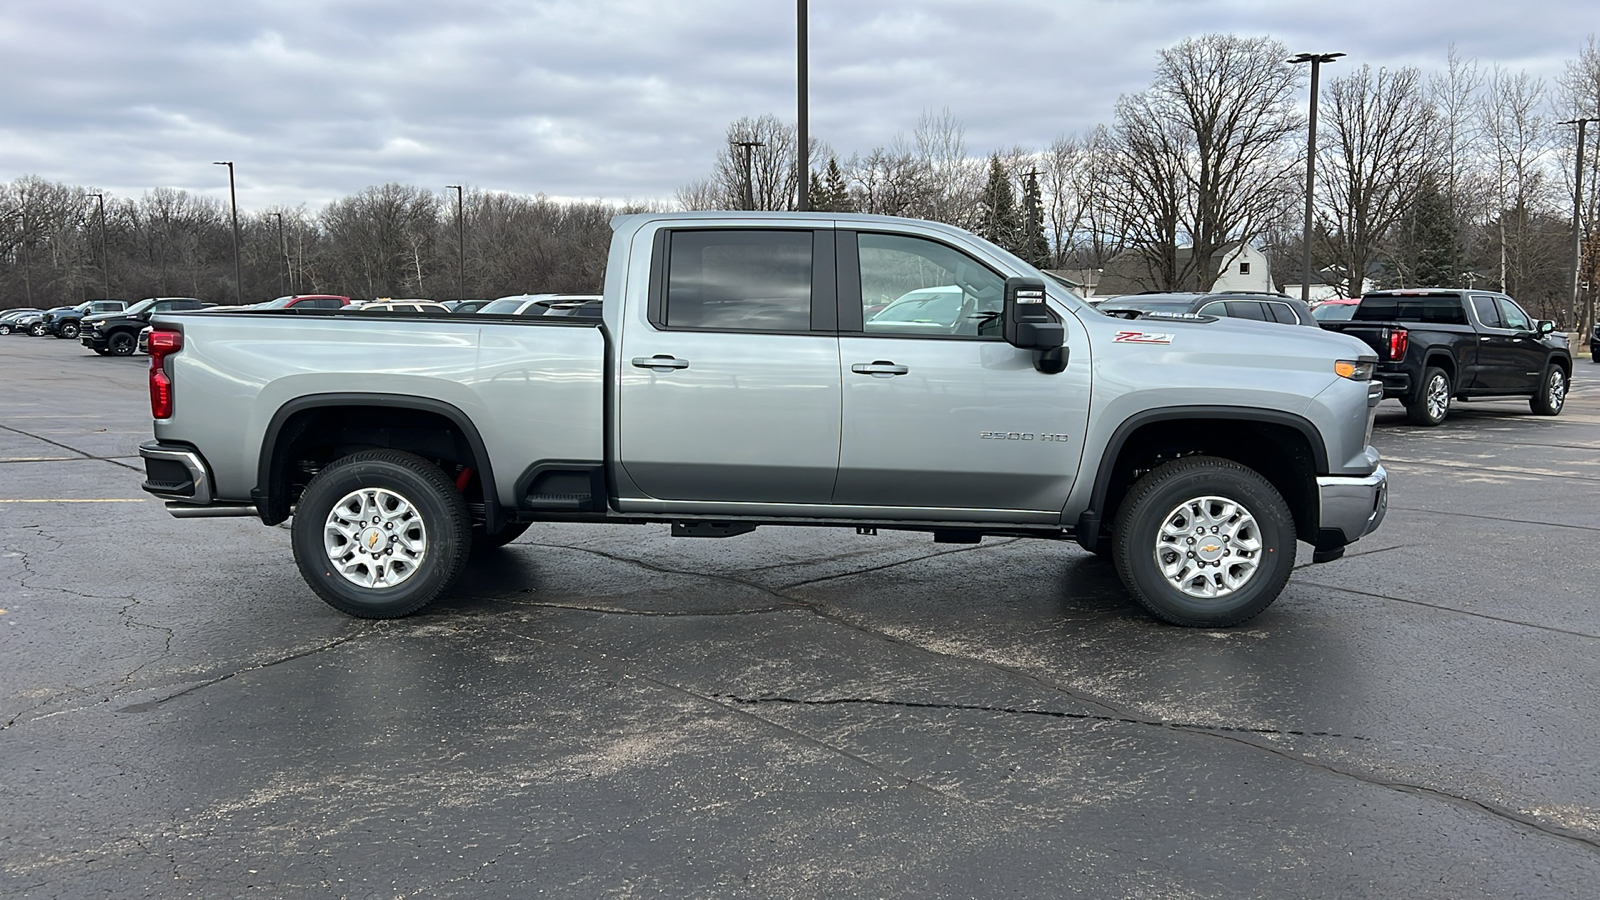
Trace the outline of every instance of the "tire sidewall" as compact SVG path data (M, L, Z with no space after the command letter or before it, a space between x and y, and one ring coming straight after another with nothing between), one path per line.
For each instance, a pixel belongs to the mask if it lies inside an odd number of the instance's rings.
M421 457L396 451L369 451L342 458L319 473L304 490L290 527L295 560L306 582L326 603L347 614L365 618L391 618L407 615L422 608L448 589L460 573L470 546L470 517L464 501L443 473ZM324 547L324 527L333 505L351 492L364 488L380 488L400 494L417 510L427 535L428 548L415 573L397 586L386 588L365 588L347 581L331 564Z
M1414 423L1432 427L1442 424L1448 416L1452 405L1452 386L1449 375L1442 369L1430 367L1424 371L1420 392L1413 407L1407 408L1411 419ZM1432 386L1436 379L1443 379L1445 387L1445 399L1443 408L1437 417L1433 416L1428 407L1428 399Z
M1531 400L1530 404L1533 412L1537 414L1551 416L1559 415L1564 406L1566 392L1570 390L1570 381L1566 384L1560 404L1556 405L1549 404L1549 395L1552 379L1558 376L1567 379L1566 372L1556 365L1552 365L1547 367L1538 385L1538 391Z
M1249 620L1270 605L1281 592L1293 568L1297 536L1289 508L1277 491L1262 477L1240 465L1221 459L1194 457L1167 464L1149 473L1131 490L1118 513L1114 534L1116 567L1125 586L1144 607L1159 618L1175 624L1198 627L1223 627ZM1215 495L1238 502L1256 519L1264 547L1257 571L1245 586L1223 598L1208 600L1187 596L1167 580L1155 560L1156 537L1168 514L1186 500Z
M55 334L57 338L69 340L77 338L79 334L79 328L77 324L73 322L69 322L60 324Z
M137 337L126 331L115 331L107 337L107 349L110 355L127 357L133 355L137 347Z

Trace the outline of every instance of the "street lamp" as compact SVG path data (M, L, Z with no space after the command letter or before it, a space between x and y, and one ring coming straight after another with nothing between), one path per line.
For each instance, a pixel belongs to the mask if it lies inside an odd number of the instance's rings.
M285 289L287 283L292 280L289 276L289 258L284 234L283 217L281 212L274 212L273 214L277 221L277 228L281 252L284 262L284 267L280 276L280 295L288 293Z
M743 151L744 189L744 210L755 210L753 190L752 155L753 148L764 146L764 142L754 141L729 141L735 146L740 147Z
M1577 320L1577 311L1581 290L1581 228L1583 169L1586 124L1600 122L1600 119L1581 117L1557 123L1567 125L1574 124L1578 126L1575 169L1571 264L1572 274L1572 292L1569 304L1569 327L1576 330L1579 324Z
M458 237L459 277L458 299L466 300L465 281L464 221L463 204L463 185L446 185L447 189L454 189L458 194L457 213Z
M110 298L108 257L106 239L106 219L104 205L104 197L103 193L90 194L98 200L99 220L99 230L103 283L103 298Z
M219 161L212 164L228 166L230 189L230 196L232 211L233 245L235 266L237 302L242 306L243 300L242 270L240 260L240 243L236 193L234 174L234 163L230 161Z
M1311 67L1306 184L1305 216L1303 240L1303 268L1302 301L1309 302L1312 252L1314 177L1315 172L1319 78L1319 66L1324 63L1331 63L1346 54L1341 53L1311 54L1301 53L1286 61L1292 64L1310 63Z
M797 0L797 39L798 149L797 158L799 182L796 209L803 212L809 210L809 156L808 115L808 11L807 0Z

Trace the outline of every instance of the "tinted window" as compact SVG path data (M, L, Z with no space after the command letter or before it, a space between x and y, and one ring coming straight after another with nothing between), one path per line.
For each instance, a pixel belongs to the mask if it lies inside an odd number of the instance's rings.
M1257 301L1245 301L1234 300L1225 301L1224 305L1228 316L1232 317L1265 321L1273 321L1263 309L1263 304Z
M1004 278L964 253L938 242L909 236L863 233L858 236L864 330L870 334L896 334L972 338L998 336L1001 332Z
M1505 327L1499 311L1494 302L1494 298L1487 296L1473 296L1471 300L1476 316L1484 327L1500 328Z
M1517 304L1506 298L1495 298L1500 309L1505 327L1523 331L1532 331L1531 319Z
M1294 310L1288 304L1268 302L1264 302L1263 306L1270 312L1274 321L1284 324L1299 324L1299 319Z
M671 234L665 302L667 327L788 332L802 332L810 330L812 235L810 231L682 231Z
M1354 315L1354 320L1379 321L1397 321L1468 325L1461 297L1455 294L1432 296L1373 296L1363 298Z

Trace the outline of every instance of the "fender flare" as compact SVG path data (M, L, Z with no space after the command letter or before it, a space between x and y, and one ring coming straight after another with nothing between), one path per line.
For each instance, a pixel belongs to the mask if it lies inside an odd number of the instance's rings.
M288 400L274 413L264 434L259 453L257 484L251 493L263 522L271 526L288 518L288 500L285 486L272 484L272 475L278 461L277 449L283 428L292 416L311 409L342 406L367 406L414 410L440 415L462 431L478 465L477 474L483 489L485 530L492 535L504 523L489 455L479 432L467 414L452 404L430 398L396 394L349 392L312 394Z

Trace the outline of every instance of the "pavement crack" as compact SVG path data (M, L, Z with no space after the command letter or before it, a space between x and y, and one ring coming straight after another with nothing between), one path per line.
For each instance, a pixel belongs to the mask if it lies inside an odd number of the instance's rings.
M764 607L727 609L661 610L641 610L598 605L526 600L514 598L462 594L459 598L464 599L506 604L511 606L585 612L614 616L654 618L682 618L748 616L763 615L778 612L805 611L810 609L809 605L797 602L782 603Z
M373 628L364 628L354 634L347 635L326 643L238 669L192 685L168 695L148 701L119 708L118 713L134 713L150 711L172 700L219 684L244 674L277 666L332 650L373 632Z
M910 558L861 569L794 582L780 586L777 590L788 590L832 580L863 575L929 559L955 554L972 552L982 545L970 545L947 550L937 551ZM991 547L1004 546L1022 540L1022 538L1010 538L987 545Z
M1 429L49 444L75 454L80 458L107 462L143 474L144 471L142 467L129 464L113 458L98 456L60 442L32 433L6 425L0 424Z
M1581 638L1600 640L1600 634L1596 634L1466 610L1446 605L1385 594L1358 590L1339 586L1300 581L1298 584L1305 587L1342 592L1353 595L1405 604L1526 628Z
M1092 713L1076 713L1057 710L975 704L924 702L862 697L808 699L773 696L749 698L735 695L710 695L717 699L742 705L781 704L804 706L835 706L858 705L953 711L964 711L1141 726L1204 733L1240 733L1269 736L1322 737L1358 741L1371 741L1366 737L1323 731L1231 726L1202 723L1179 722Z

